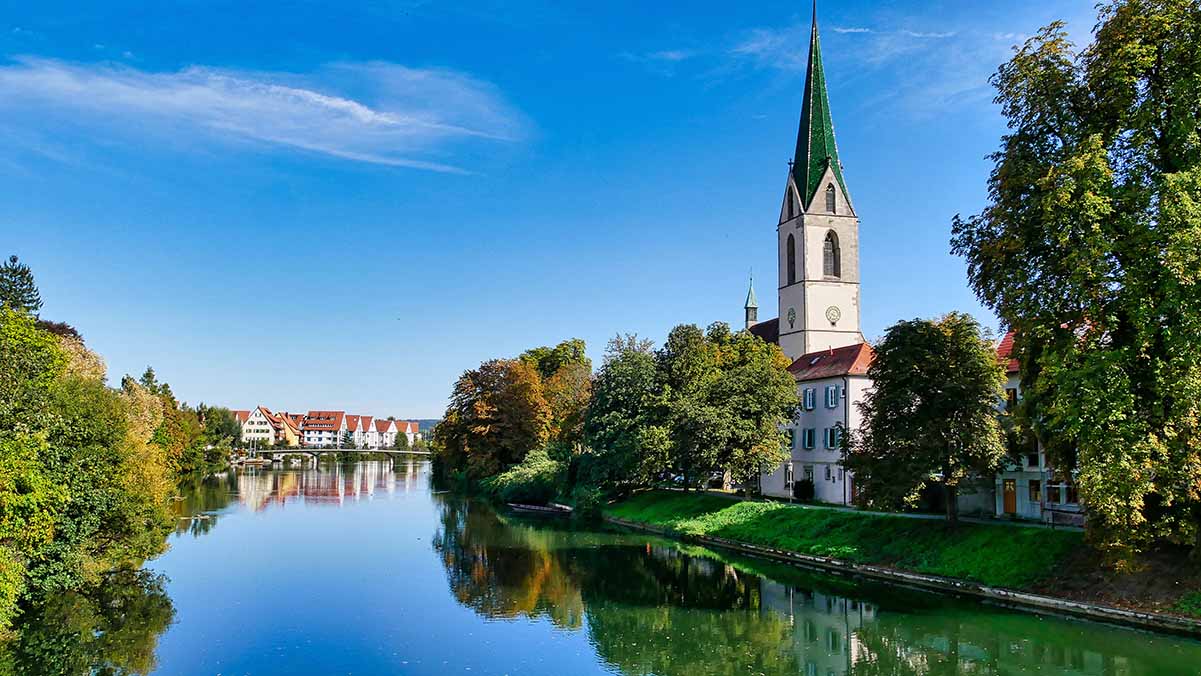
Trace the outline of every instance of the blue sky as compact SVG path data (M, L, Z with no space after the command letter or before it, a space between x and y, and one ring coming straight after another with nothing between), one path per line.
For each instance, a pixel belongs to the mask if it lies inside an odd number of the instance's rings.
M0 21L0 254L16 253L34 269L45 301L42 316L75 324L108 363L112 380L151 364L182 399L293 410L333 407L377 415L437 417L458 374L483 360L578 336L597 362L612 335L630 331L660 341L675 323L740 322L748 270L756 270L761 304L774 305L775 225L799 115L810 10L806 2L704 3L367 2L48 2L6 7ZM818 7L831 101L846 178L861 219L863 326L870 339L897 320L963 309L996 326L966 286L963 263L947 253L951 217L977 211L984 201L987 160L1004 129L986 80L1014 45L1053 19L1064 19L1081 44L1096 18L1090 1L1018 0L1003 2L847 0Z

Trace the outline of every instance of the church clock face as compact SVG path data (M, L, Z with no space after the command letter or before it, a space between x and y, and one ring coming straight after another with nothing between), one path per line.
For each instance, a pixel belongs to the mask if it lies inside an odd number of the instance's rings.
M790 328L794 328L795 324L796 317L796 313L795 308L789 308L787 315L787 319Z
M825 314L828 321L832 324L836 324L841 318L842 314L840 309L836 306L831 306L826 309Z

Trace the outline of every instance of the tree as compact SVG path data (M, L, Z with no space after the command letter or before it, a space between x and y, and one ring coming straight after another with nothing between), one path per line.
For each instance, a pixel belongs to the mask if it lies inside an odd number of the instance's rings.
M356 446L353 432L346 430L341 435L339 444L340 448L347 449L354 449Z
M495 475L519 463L531 449L540 447L546 442L550 420L550 409L543 395L540 374L529 362L518 360L488 360L478 368L464 373L457 382L444 418L433 433L438 445L439 461L452 471L464 471L474 480Z
M409 443L408 434L404 431L398 431L395 438L393 448L395 450L409 450Z
M996 407L1002 396L1003 372L990 341L981 335L980 325L967 314L951 313L936 321L920 320L901 321L889 328L877 347L868 374L874 386L859 406L865 422L859 434L848 434L844 466L855 474L861 503L880 506L913 505L924 486L938 483L943 487L948 522L954 527L958 519L958 495L962 484L971 477L992 474L1007 456Z
M666 430L658 420L656 364L651 342L633 335L617 336L609 342L602 365L592 386L591 401L586 413L583 432L585 444L589 450L589 475L579 480L606 487L621 489L651 484L668 466Z
M721 452L729 443L729 430L722 424L724 420L718 407L710 400L710 387L720 376L716 351L703 332L694 325L679 325L670 332L664 345L655 355L659 393L659 407L669 439L672 469L682 477L685 490L698 485L719 466Z
M1092 541L1116 561L1124 561L1156 539L1192 544L1194 556L1201 560L1201 384L1201 230L1201 49L1201 7L1194 0L1120 0L1102 4L1093 43L1077 54L1062 24L1053 23L1026 42L991 79L1010 129L993 157L988 204L980 214L953 222L952 250L967 260L970 282L980 298L1015 331L1024 397L1017 416L1042 440L1052 464L1064 474L1074 473Z
M796 382L787 369L791 362L777 345L767 343L746 331L731 334L725 324L710 326L707 338L716 346L719 377L711 386L710 398L720 409L728 433L726 447L721 451L720 466L728 471L735 481L746 484L757 480L766 469L778 466L790 456L782 429L796 416L798 404Z
M552 441L569 448L574 447L582 442L584 420L591 396L592 384L592 374L589 364L577 362L569 362L562 365L548 378L543 380L543 391L550 410L551 418L549 437Z
M241 432L241 426L236 417L230 409L222 407L206 407L203 425L205 438L211 443L216 444L225 439L231 442L239 440Z
M0 306L6 306L15 310L35 315L41 308L43 304L31 270L25 265L19 262L18 257L14 255L9 257L8 261L0 267Z
M580 339L571 339L560 343L553 348L547 347L540 347L529 350L522 354L519 359L533 366L542 378L547 379L551 377L564 366L570 364L576 364L584 366L590 373L591 369L591 362L586 355L586 343Z

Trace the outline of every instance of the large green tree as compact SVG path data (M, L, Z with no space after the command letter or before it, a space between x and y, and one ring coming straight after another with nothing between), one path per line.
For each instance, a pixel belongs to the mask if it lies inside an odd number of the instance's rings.
M1194 0L1123 0L1103 3L1092 43L1077 52L1061 23L1051 24L1025 43L992 79L1009 129L993 159L988 206L978 215L954 221L952 249L967 259L971 285L1016 333L1015 356L1020 358L1024 400L1018 415L1041 438L1056 469L1074 472L1093 542L1122 562L1157 538L1191 543L1201 559L1201 173L1201 6Z
M943 487L948 520L953 526L958 520L958 496L962 485L974 476L989 475L1001 465L1006 455L997 407L1002 395L1003 372L990 341L981 335L980 325L968 315L952 313L938 320L908 320L892 325L875 348L875 357L868 373L874 386L859 406L865 420L858 434L848 434L844 466L854 473L860 501L871 506L897 507L914 505L922 488L936 483Z
M601 367L592 385L592 392L584 426L585 444L589 450L586 467L588 474L578 480L613 489L621 490L651 484L668 465L666 430L659 419L656 404L658 391L656 365L652 342L631 335L617 337L610 341Z
M31 271L27 266L19 262L18 256L12 255L0 268L0 306L6 306L15 310L36 314L43 305L40 294Z

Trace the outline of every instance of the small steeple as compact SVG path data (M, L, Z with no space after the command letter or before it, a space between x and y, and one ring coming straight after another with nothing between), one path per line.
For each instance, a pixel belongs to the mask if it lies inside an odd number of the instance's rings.
M813 8L813 18L803 103L795 156L792 166L792 172L805 209L809 209L818 192L822 178L827 168L831 169L845 199L850 202L844 179L836 145L822 59L815 1Z
M744 305L745 317L745 328L748 329L758 323L757 320L757 311L758 307L753 285L753 274L752 274L746 300Z

